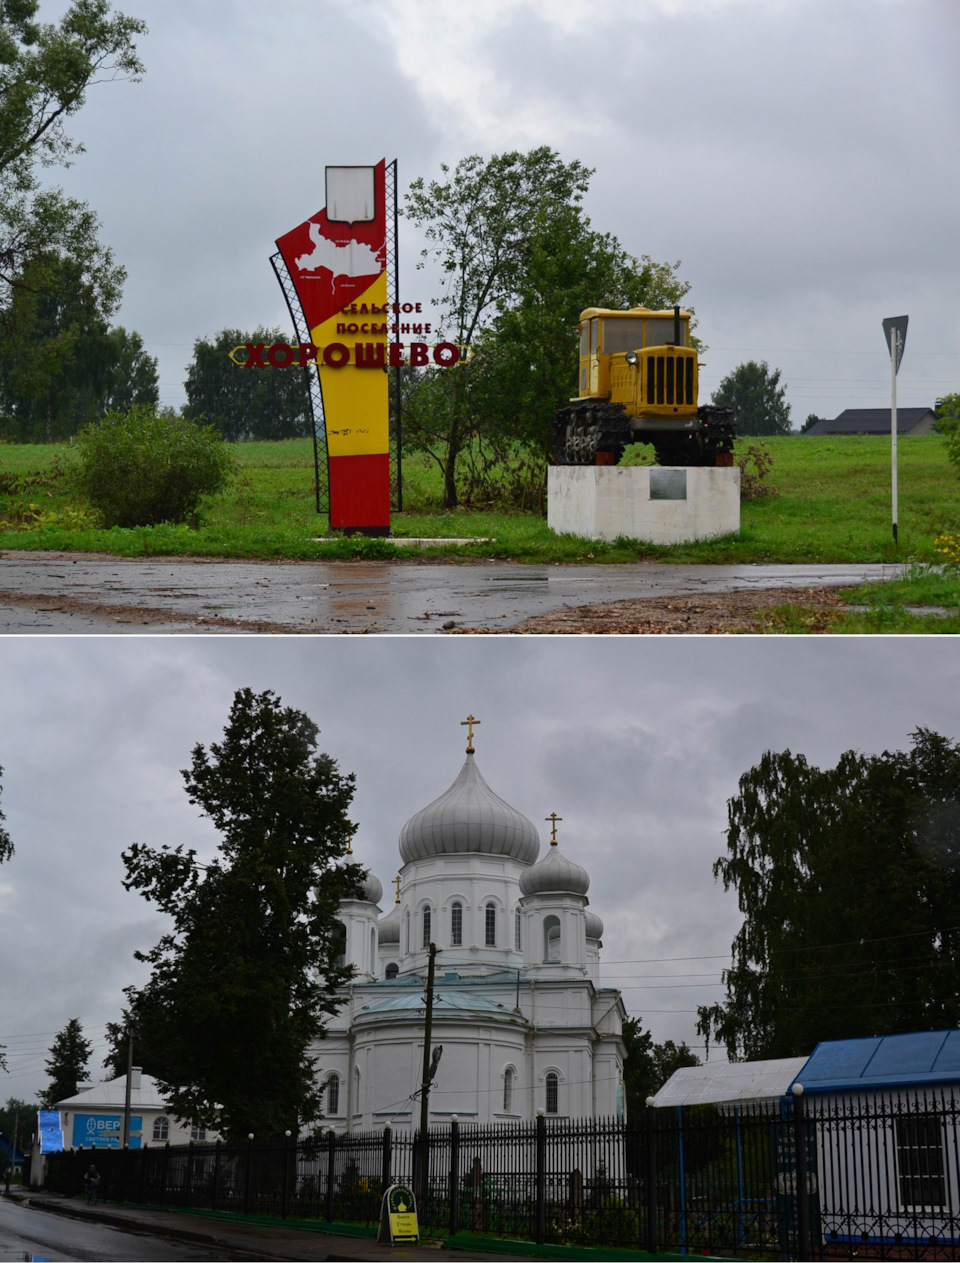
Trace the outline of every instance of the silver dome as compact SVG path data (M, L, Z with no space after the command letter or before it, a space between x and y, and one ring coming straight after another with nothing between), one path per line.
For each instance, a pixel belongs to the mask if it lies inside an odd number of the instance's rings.
M394 943L399 944L400 938L401 916L401 909L399 904L395 904L389 913L378 921L378 937L380 945Z
M562 856L556 845L551 845L548 854L539 862L521 874L519 881L520 888L523 895L530 895L544 893L571 893L584 896L589 888L590 880L588 874L583 868Z
M604 926L600 917L588 909L585 914L585 938L599 941L602 937Z
M456 781L446 792L411 818L403 827L400 837L400 852L404 863L440 855L479 853L509 857L525 864L534 864L540 849L539 837L533 823L496 795L487 785L476 766L472 752L468 754Z
M383 894L383 888L381 882L372 872L368 872L362 883L362 896L363 900L372 904L378 904Z

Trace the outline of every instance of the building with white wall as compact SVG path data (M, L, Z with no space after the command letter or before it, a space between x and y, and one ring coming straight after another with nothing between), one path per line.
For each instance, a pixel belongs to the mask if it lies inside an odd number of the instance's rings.
M450 788L403 825L399 841L401 864L393 908L381 915L382 884L371 874L360 898L341 905L345 959L356 968L341 1010L313 1051L324 1092L325 1124L341 1131L419 1124L419 1103L414 1097L422 1078L426 977L430 942L438 946L431 1045L444 1048L430 1096L430 1125L448 1124L454 1114L464 1123L530 1122L538 1113L582 1119L622 1114L624 1049L621 1032L624 1009L619 991L599 986L602 921L588 906L589 876L561 851L553 815L553 835L544 857L535 825L489 789L476 764L471 739L462 769Z
M126 1094L126 1075L105 1082L85 1084L76 1094L57 1103L65 1148L116 1148L121 1145ZM129 1148L135 1149L147 1146L169 1144L174 1145L218 1140L220 1135L211 1130L185 1123L172 1113L153 1077L134 1067L131 1074Z

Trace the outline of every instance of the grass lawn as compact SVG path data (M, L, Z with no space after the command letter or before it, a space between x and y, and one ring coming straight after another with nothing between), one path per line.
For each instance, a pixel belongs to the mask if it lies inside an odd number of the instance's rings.
M487 537L491 543L425 549L421 555L440 562L490 558L532 563L625 562L644 560L709 563L896 562L935 563L934 540L940 534L960 528L960 480L948 462L940 436L907 438L900 443L900 546L894 547L890 524L889 441L881 438L851 436L840 438L785 437L765 440L775 462L771 479L779 495L743 504L741 532L715 541L663 548L627 539L606 543L553 535L543 520L531 514L439 509L440 475L422 457L408 456L404 462L406 511L394 516L393 534L417 537ZM260 559L376 558L411 555L385 541L356 538L318 544L328 524L314 512L312 444L306 440L237 445L240 473L229 491L211 501L198 528L170 525L133 529L100 529L81 505L72 501L58 469L69 465L71 454L67 446L0 444L0 548L105 552L126 556L186 555Z

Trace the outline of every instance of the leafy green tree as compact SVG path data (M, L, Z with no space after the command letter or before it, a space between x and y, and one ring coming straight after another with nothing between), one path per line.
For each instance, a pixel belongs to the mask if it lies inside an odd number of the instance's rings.
M936 432L947 435L953 434L960 430L960 393L952 393L937 399L934 406L937 417L934 427Z
M655 1045L651 1033L643 1029L640 1018L627 1018L623 1025L623 1037L626 1048L624 1075L627 1117L635 1122L642 1118L647 1099L655 1094L680 1067L700 1065L700 1061L684 1041L677 1045L672 1039Z
M342 1001L337 992L352 971L338 964L337 911L341 899L356 893L363 869L343 861L353 828L346 814L354 792L354 776L342 774L329 756L317 753L318 728L304 712L284 707L274 693L236 692L222 741L194 748L191 767L183 773L187 794L220 833L219 851L207 865L181 846L153 849L136 844L123 854L127 889L136 889L172 919L172 927L149 952L135 954L153 969L146 986L125 992L145 1064L149 1055L166 1098L179 1116L224 1131L231 1139L275 1137L319 1117L321 1108L310 1048Z
M247 343L270 343L289 340L280 328L270 329L259 327L250 333L234 329L224 329L211 340L199 338L195 341L193 359L188 369L185 385L188 402L183 414L196 419L204 419L231 441L250 439L274 440L309 436L312 432L312 415L310 410L308 372L295 367L247 369L233 362L228 353Z
M10 309L14 291L59 289L57 268L36 266L37 260L75 260L90 283L112 285L123 276L96 238L97 219L85 204L40 184L36 167L67 163L83 149L69 138L63 124L83 106L89 86L111 80L138 80L143 71L134 40L147 29L141 20L113 13L107 0L73 0L56 25L37 21L38 0L0 0L0 339L17 336Z
M43 1107L42 1103L31 1102L12 1097L7 1099L5 1106L0 1107L0 1132L12 1138L15 1120L18 1122L19 1139L18 1148L28 1150L29 1146L26 1142L35 1130L37 1110ZM19 1119L16 1117L19 1111Z
M726 888L735 887L744 922L732 946L733 965L725 973L726 1000L699 1010L699 1033L724 1045L733 1059L809 1054L818 1041L956 1026L960 1013L956 984L960 953L960 935L954 930L960 887L960 745L922 727L912 734L912 750L868 756L848 750L833 768L822 770L808 764L802 755L769 752L739 780L739 794L728 803L727 852L713 867Z
M100 271L94 280L87 277L79 260L42 257L32 260L25 273L28 285L14 290L7 314L16 330L16 337L0 341L0 405L6 416L6 431L19 441L63 440L110 409L129 407L132 403L156 404L158 396L157 361L145 353L141 335L108 325L108 317L120 298L120 277L116 270ZM38 272L43 280L34 282Z
M715 405L734 409L738 435L745 436L785 434L790 432L790 407L785 398L785 386L780 386L780 369L771 371L766 361L748 361L734 369L722 380L711 399Z
M77 1094L79 1082L86 1079L88 1072L88 1064L92 1049L92 1043L84 1037L79 1018L72 1018L58 1034L50 1048L50 1059L44 1062L50 1081L42 1096L43 1108L50 1108L58 1102Z
M801 433L806 433L815 425L826 419L812 413L807 415L807 417L801 427Z
M404 441L433 457L443 473L445 505L458 503L457 468L462 452L478 438L500 445L528 441L547 449L555 408L567 399L575 381L577 347L575 329L581 310L588 305L624 306L649 301L673 303L689 288L677 279L673 267L631 257L613 237L593 231L581 205L592 172L577 160L567 163L545 145L526 153L512 151L485 159L477 154L462 159L443 181L414 181L407 195L404 213L421 230L428 243L422 254L436 265L443 279L438 330L432 337L471 347L475 358L453 370L428 370L418 374L405 406Z

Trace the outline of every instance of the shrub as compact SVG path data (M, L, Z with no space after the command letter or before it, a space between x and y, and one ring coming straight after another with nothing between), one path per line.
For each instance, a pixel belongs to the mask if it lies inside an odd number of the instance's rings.
M773 457L765 443L750 443L744 451L737 455L736 462L741 472L740 495L741 500L751 500L779 495L777 489L765 481L773 467Z
M78 457L72 480L77 489L100 514L106 526L132 527L197 520L201 501L225 489L236 469L235 459L216 431L195 421L157 413L152 405L135 405L127 412L109 412L102 420L84 427L72 441Z
M958 475L960 475L960 427L946 434L946 448L948 460L950 461Z
M626 444L623 454L618 462L619 467L653 466L658 463L654 445L641 442Z

